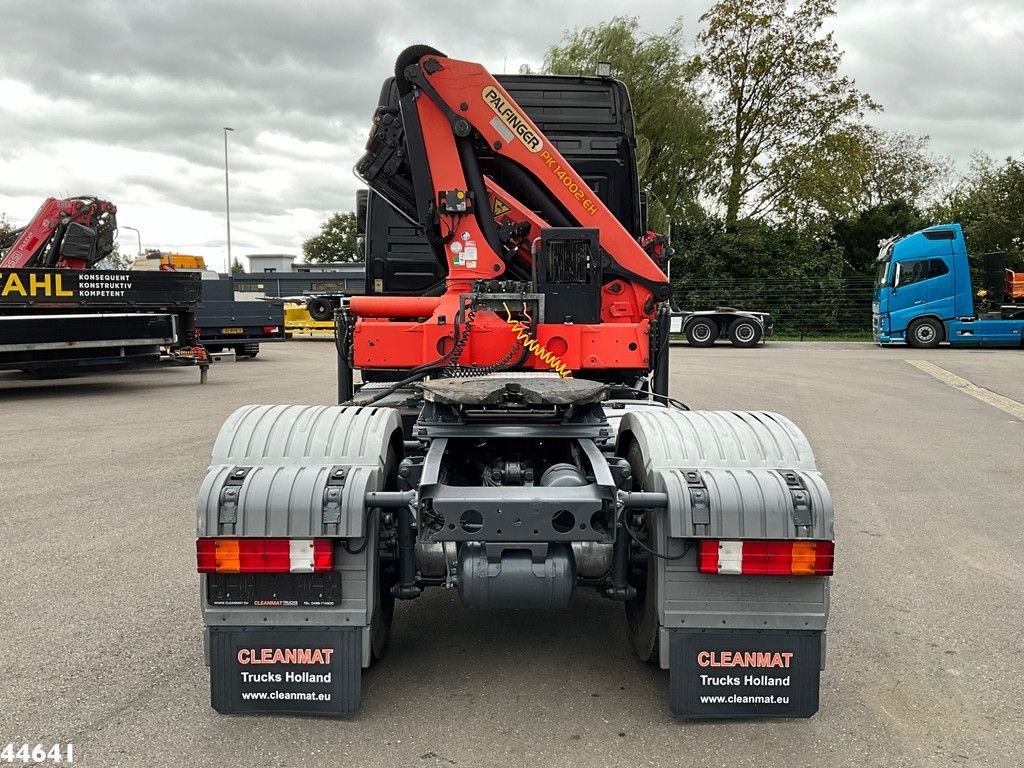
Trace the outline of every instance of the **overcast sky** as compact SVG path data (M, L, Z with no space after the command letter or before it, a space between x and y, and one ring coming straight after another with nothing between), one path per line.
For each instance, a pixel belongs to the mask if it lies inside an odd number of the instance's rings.
M331 211L352 209L358 183L350 170L362 151L381 82L392 71L394 58L408 44L427 43L457 58L481 61L495 73L537 63L566 29L607 20L628 7L646 31L662 31L681 13L691 40L711 0L549 2L428 3L391 0L316 2L52 2L4 0L3 48L0 57L0 209L16 226L28 220L44 197L93 194L117 203L119 223L140 229L143 247L201 254L223 269L226 253L222 125L235 128L229 138L233 256L265 251L301 254L301 243ZM1024 153L1024 2L1014 0L839 0L833 27L845 56L844 71L886 108L874 121L880 127L931 135L933 149L966 168L971 152L979 150L999 158ZM122 252L135 250L135 233L122 230Z

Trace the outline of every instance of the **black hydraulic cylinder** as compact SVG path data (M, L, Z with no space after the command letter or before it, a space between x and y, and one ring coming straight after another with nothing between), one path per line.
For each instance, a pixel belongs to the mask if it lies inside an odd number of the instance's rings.
M577 225L561 211L545 189L527 172L515 162L499 156L498 161L503 171L520 187L528 202L538 209L551 226L558 227L569 227Z
M499 239L496 225L487 202L488 198L485 183L471 139L467 137L457 137L455 141L465 177L470 190L475 200L476 217L479 225L491 249L500 257L504 253Z
M656 336L652 341L654 368L653 383L653 391L655 395L667 396L669 387L670 322L671 317L668 305L662 305L658 313L656 325Z

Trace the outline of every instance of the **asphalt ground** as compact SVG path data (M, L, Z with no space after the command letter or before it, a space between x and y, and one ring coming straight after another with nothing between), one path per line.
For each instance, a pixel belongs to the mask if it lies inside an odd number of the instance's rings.
M217 715L209 706L208 672L203 665L194 546L196 492L220 423L238 405L257 402L333 403L334 372L331 342L298 340L265 348L259 359L215 367L204 387L193 369L156 370L47 381L0 373L0 744L74 742L76 764L91 766L655 766L1019 766L1024 764L1024 523L1024 422L904 362L922 358L1003 396L1024 402L1024 351L879 349L867 344L774 343L755 350L674 348L672 394L695 408L770 409L786 414L806 431L836 500L837 562L820 712L810 720L682 722L667 712L667 675L634 660L626 638L621 606L582 590L567 613L483 612L462 609L453 593L435 590L397 607L390 656L364 676L363 710L355 720Z

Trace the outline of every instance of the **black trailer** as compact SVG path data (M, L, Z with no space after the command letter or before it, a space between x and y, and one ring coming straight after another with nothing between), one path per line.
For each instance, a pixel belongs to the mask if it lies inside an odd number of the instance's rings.
M206 349L231 349L240 357L256 357L262 343L286 340L283 303L279 301L236 301L234 296L235 284L232 276L221 276L217 279L202 279L202 303L196 318L197 334Z
M718 307L712 310L671 312L670 333L674 335L684 335L689 345L697 347L708 347L714 345L717 340L727 338L735 347L750 348L764 342L774 332L774 320L772 315L766 312L741 310L730 307Z
M197 273L43 269L19 269L0 272L0 370L19 370L42 375L78 373L94 370L162 363L198 364L204 373L209 363L203 349L196 344L195 317L200 298L200 278Z

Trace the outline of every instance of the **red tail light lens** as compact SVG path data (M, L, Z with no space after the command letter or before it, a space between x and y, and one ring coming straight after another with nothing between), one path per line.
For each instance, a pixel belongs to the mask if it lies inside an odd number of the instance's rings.
M330 539L313 539L313 571L317 572L330 571L333 567L333 547Z
M279 332L280 328L279 326L263 326L263 333L268 334L275 334Z
M197 562L197 569L199 573L210 573L216 571L216 557L214 544L215 540L211 538L199 538L196 540Z
M701 540L698 553L698 571L707 574L778 575L832 575L834 567L834 542L813 540L781 541L748 540L744 541Z
M238 544L239 555L238 560L239 572L244 573L275 572L273 573L290 571L290 541L286 539L239 539Z
M294 573L331 571L333 567L333 547L331 539L243 538L198 538L196 542L197 569L199 573Z

